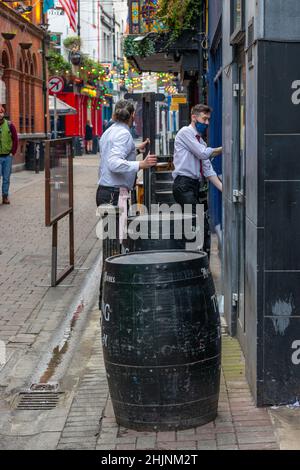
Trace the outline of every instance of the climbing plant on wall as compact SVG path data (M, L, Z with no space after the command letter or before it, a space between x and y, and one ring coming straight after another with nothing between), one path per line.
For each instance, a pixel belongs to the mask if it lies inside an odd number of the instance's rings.
M195 28L197 29L200 25L200 16L203 9L203 0L160 0L157 15L167 27L171 33L172 39L177 39L183 31Z
M128 36L124 38L123 46L123 50L125 57L128 57L136 55L142 57L146 57L151 55L154 54L155 50L155 44L153 39L151 38L146 37L141 41L136 41L134 40L134 36Z

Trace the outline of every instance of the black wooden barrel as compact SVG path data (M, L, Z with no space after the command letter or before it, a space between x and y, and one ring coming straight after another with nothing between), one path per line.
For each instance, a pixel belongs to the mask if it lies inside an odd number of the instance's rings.
M141 430L170 430L183 429L202 425L216 418L219 392L221 343L220 323L214 286L205 253L181 250L175 251L142 252L110 257L105 261L104 290L102 309L102 339L104 358L110 393L117 422L125 427Z
M199 232L200 228L197 215L189 214L163 213L158 214L144 215L128 218L127 236L122 243L123 252L147 251L166 250L175 250L186 249L188 243L194 243Z

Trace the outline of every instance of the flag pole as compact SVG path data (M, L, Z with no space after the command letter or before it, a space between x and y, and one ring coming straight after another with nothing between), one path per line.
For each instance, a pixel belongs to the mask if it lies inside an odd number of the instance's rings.
M78 16L78 22L77 27L78 35L79 39L81 34L80 17L80 0L77 0L77 4Z

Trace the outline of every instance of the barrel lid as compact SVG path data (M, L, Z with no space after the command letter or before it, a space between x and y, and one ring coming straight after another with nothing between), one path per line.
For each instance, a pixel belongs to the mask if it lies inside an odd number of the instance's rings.
M206 257L206 254L202 252L198 252L183 250L173 250L169 251L157 251L135 252L109 258L105 261L114 264L146 265L151 264L174 263L192 261Z
M170 220L188 220L195 219L197 216L193 214L189 214L165 213L161 213L159 214L141 215L137 216L136 220L149 220L153 221Z
M160 214L140 215L134 217L134 220L143 221L152 221L171 220L189 220L194 219L198 216L194 214L168 213L158 213ZM129 218L133 219L133 215Z

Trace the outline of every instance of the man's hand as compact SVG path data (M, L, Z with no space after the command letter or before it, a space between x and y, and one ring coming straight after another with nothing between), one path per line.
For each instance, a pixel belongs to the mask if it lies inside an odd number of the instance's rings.
M146 169L155 166L157 163L157 156L153 154L148 154L146 158L143 160L139 162L139 168L142 169Z
M219 148L214 148L214 150L212 154L212 157L214 157L221 154L223 150L223 148L221 147L217 147Z
M150 144L150 140L148 137L146 140L137 146L137 148L141 154L142 153L145 151L147 145Z

